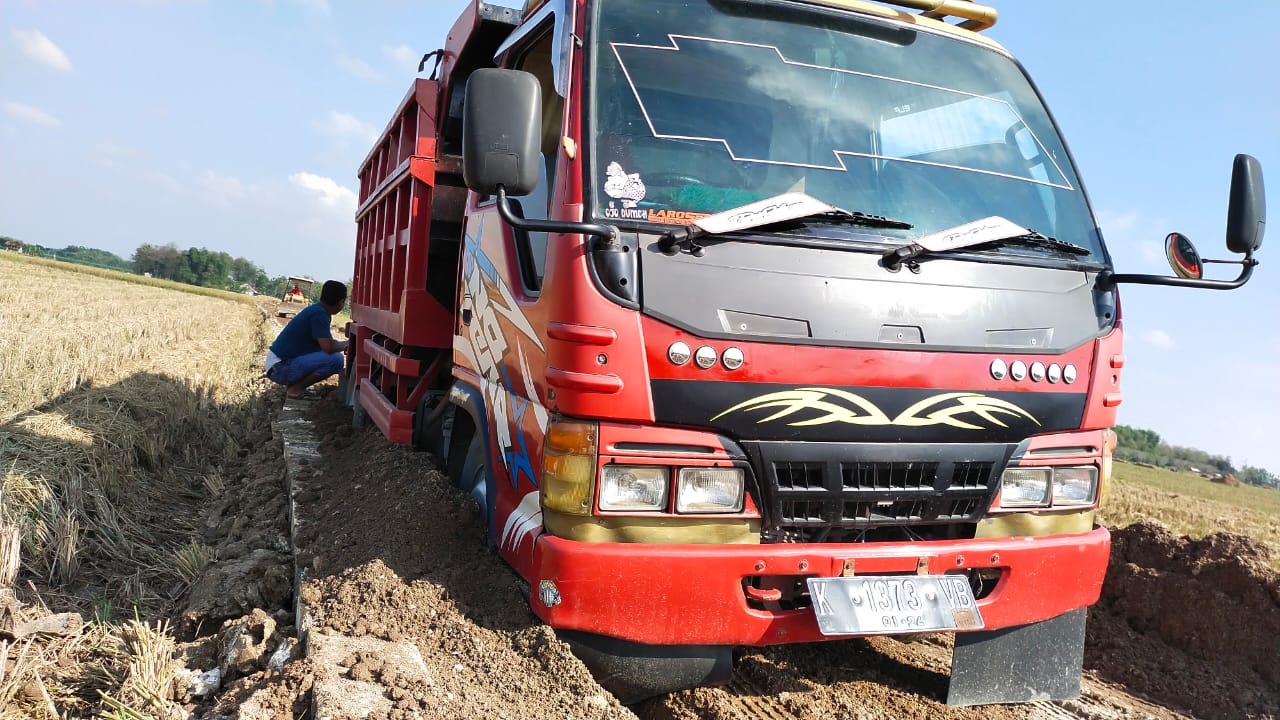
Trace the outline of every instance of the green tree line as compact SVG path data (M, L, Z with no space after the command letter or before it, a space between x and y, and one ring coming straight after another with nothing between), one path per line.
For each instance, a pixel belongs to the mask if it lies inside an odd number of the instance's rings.
M1228 457L1211 454L1202 450L1167 444L1155 431L1118 425L1114 429L1117 435L1116 459L1153 465L1177 471L1195 470L1200 472L1232 475L1242 482L1253 485L1280 488L1280 478L1263 468L1247 466L1237 469Z
M285 276L269 277L264 270L248 259L200 247L180 249L172 243L161 245L143 244L137 248L130 259L123 258L109 251L73 245L61 249L49 248L30 243L23 243L22 252L28 255L129 272L198 286L237 292L253 291L259 294L281 296L285 290L288 282ZM0 246L16 238L0 235ZM312 288L312 294L318 296L319 286Z

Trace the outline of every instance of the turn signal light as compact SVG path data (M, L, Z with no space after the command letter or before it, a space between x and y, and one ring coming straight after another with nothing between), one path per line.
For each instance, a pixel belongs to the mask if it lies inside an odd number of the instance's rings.
M543 508L568 514L588 516L591 512L596 471L598 427L593 423L554 421L549 426L544 438L542 470L541 499Z

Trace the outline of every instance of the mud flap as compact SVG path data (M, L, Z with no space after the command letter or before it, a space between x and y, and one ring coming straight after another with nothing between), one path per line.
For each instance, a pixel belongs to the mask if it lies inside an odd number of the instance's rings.
M1050 700L1071 700L1080 694L1087 609L1081 608L1041 622L999 630L956 634L947 704L955 706L1017 703Z

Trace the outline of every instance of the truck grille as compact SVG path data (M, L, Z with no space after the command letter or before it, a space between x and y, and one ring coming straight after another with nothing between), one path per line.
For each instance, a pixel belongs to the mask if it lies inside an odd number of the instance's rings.
M766 540L777 542L861 541L877 539L973 536L973 528L992 502L998 480L1014 447L1006 445L904 445L760 442L743 444L760 470Z

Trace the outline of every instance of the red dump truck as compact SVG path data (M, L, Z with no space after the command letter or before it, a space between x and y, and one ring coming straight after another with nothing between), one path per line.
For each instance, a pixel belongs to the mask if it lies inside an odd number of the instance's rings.
M1097 600L1108 560L1109 536L1094 515L1107 486L1124 362L1118 285L1129 283L1232 289L1249 279L1265 227L1261 168L1251 156L1235 157L1225 240L1239 270L1235 280L1205 280L1195 248L1176 232L1165 241L1175 277L1116 273L1070 155L1042 101L1016 60L981 32L996 21L996 10L967 0L539 0L519 10L474 1L456 21L429 77L416 80L361 168L346 394L355 409L392 440L428 449L457 486L475 498L499 553L528 584L531 606L624 702L729 677L735 648L879 634L956 633L949 703L970 704L1073 697L1079 690L1086 608Z

